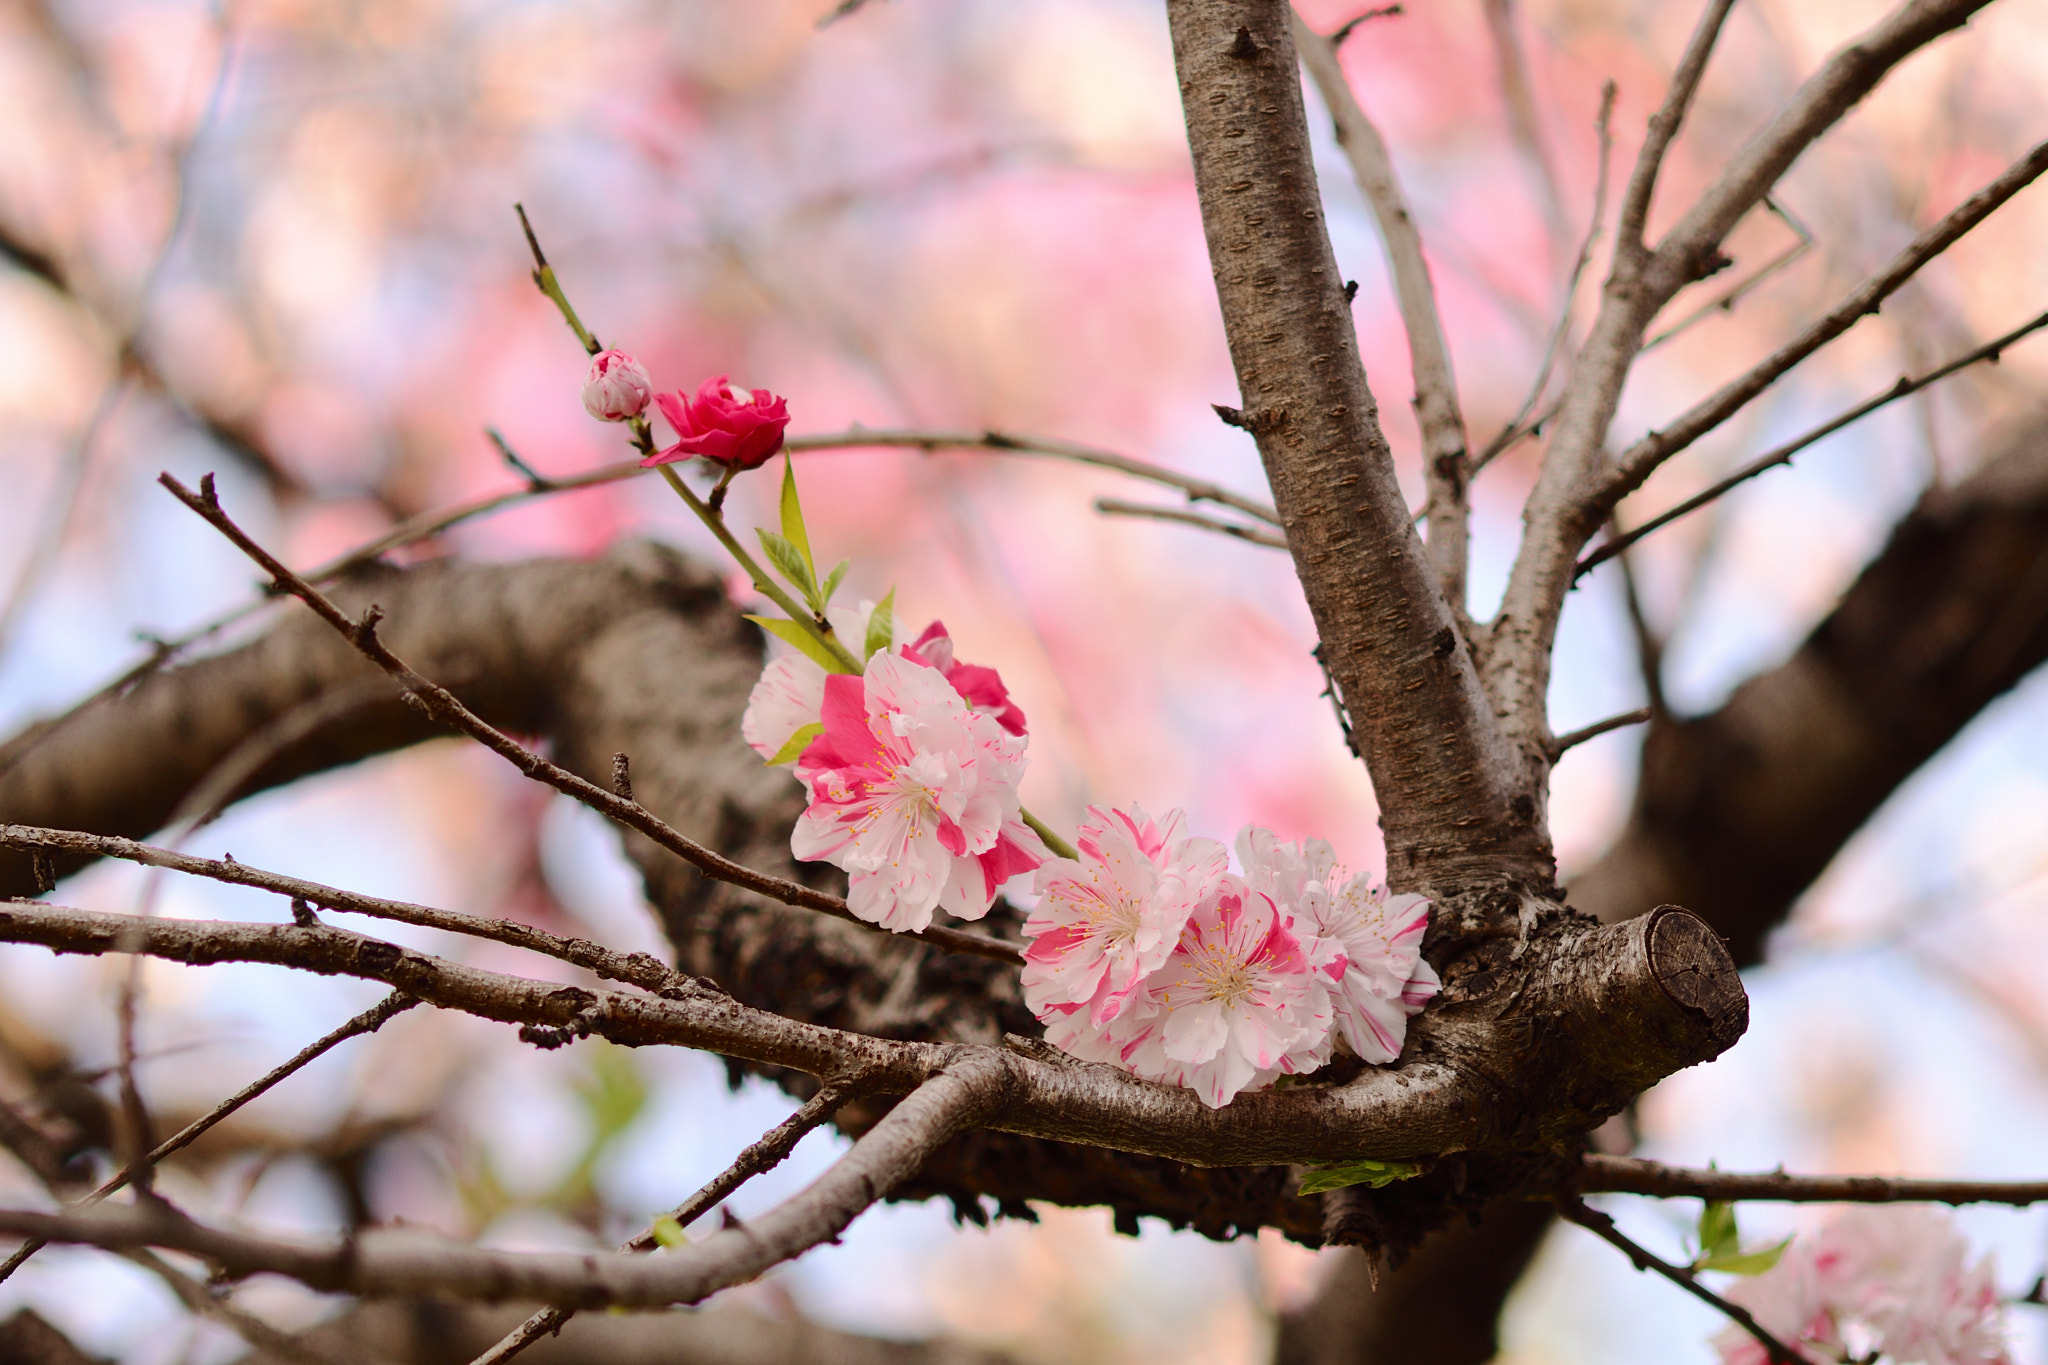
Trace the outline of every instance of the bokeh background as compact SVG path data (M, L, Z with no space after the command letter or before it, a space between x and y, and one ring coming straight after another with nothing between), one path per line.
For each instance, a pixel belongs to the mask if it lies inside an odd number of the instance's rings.
M994 426L1089 442L1261 493L1254 449L1207 408L1235 396L1208 276L1161 7L1152 0L880 0L820 30L821 0L11 0L0 29L0 726L56 711L136 661L143 645L252 598L248 566L152 482L217 470L230 507L295 565L323 561L414 513L519 484L483 432L489 425L543 474L571 474L626 454L578 405L582 353L534 289L511 203L522 201L585 320L675 388L717 372L788 395L798 430ZM1091 800L1186 808L1195 828L1227 839L1245 821L1330 838L1355 868L1380 863L1371 789L1321 698L1309 621L1284 555L1184 528L1095 514L1093 498L1175 499L1095 470L987 453L845 452L804 455L798 465L820 554L851 557L850 595L896 591L907 620L945 619L966 657L998 666L1034 722L1027 804L1063 824ZM1658 1087L1641 1112L1646 1154L1727 1166L2039 1177L2048 1148L2048 679L2034 677L1894 796L1809 895L1750 981L1755 1023L1729 1057ZM605 1244L679 1199L791 1106L707 1058L581 1046L541 1055L479 1021L421 1011L342 1049L256 1106L175 1192L192 1207L265 1229L320 1230L367 1212L519 1247ZM1491 437L1528 392L1593 195L1600 84L1618 82L1616 175L1623 174L1694 17L1693 6L1630 0L1527 0L1512 10L1538 118L1517 132L1479 0L1414 0L1347 42L1345 66L1389 140L1430 249L1472 436ZM1312 1295L1326 1261L1271 1238L1223 1246L1153 1228L1129 1240L1090 1210L977 1231L925 1205L875 1211L833 1246L739 1293L753 1310L898 1337L948 1335L1039 1361L1262 1361L1277 1312ZM1798 642L1926 486L1956 479L2048 391L2048 341L2034 341L1858 425L1645 544L1636 561L1677 709L1705 709ZM2048 12L2010 0L1916 59L1793 170L1777 196L1815 245L1650 354L1629 386L1617 435L1645 430L1741 369L2039 137L2048 108ZM610 835L592 818L450 740L311 780L241 805L187 846L365 890L589 933L625 949L661 946ZM1626 505L1638 520L1822 418L2048 307L2048 192L2035 189ZM143 1088L164 1112L195 1112L376 997L364 984L151 964L143 973ZM1571 1228L1556 1233L1508 1309L1513 1362L1704 1361L1712 1314ZM1887 7L1870 0L1759 0L1737 8L1652 217L1665 223L1818 60ZM141 1365L228 1360L241 1348L124 1261L52 1249L0 1288L0 1314L29 1303L92 1349ZM651 478L532 502L412 551L485 559L594 554L625 536L713 547ZM1369 218L1311 94L1329 218L1401 475L1420 501L1406 351ZM115 968L0 949L0 1051L113 1061ZM1560 732L1642 703L1634 644L1613 573L1585 583L1565 613L1551 713ZM1596 856L1626 813L1637 743L1626 730L1580 747L1557 770L1552 814L1567 875ZM61 898L95 908L274 919L263 898L102 866L70 880ZM1479 482L1473 609L1492 609L1542 444L1503 457ZM1980 1209L1961 1219L2017 1294L2048 1264L2048 1217ZM837 1139L820 1134L734 1201L756 1210L829 1161ZM1614 1200L1626 1228L1673 1252L1695 1207ZM289 1327L337 1305L263 1281L236 1300ZM1732 241L1739 279L1797 240L1759 214ZM533 972L509 950L414 935L436 951ZM2041 1309L2017 1308L2019 1360L2046 1361ZM769 510L760 479L734 491L738 522ZM0 1164L0 1198L41 1199L25 1173ZM1712 298L1726 277L1674 303L1672 321ZM1804 1216L1760 1210L1758 1230L1795 1228ZM1304 3L1326 30L1352 11Z

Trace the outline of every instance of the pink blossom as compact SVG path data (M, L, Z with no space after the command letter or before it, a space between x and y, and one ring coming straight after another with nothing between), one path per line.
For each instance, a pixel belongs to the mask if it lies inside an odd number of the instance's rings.
M2002 1308L1990 1256L1969 1264L1969 1247L1947 1214L1924 1206L1854 1207L1836 1216L1816 1234L1796 1240L1772 1271L1734 1285L1725 1296L1752 1311L1761 1325L1815 1361L1840 1360L1848 1342L1871 1346L1896 1365L2009 1365ZM1714 1339L1726 1365L1764 1365L1766 1355L1750 1335L1732 1326Z
M1270 830L1252 826L1238 834L1237 853L1248 884L1272 898L1302 944L1318 988L1328 993L1337 1027L1353 1052L1368 1063L1385 1064L1398 1059L1408 1022L1441 987L1436 972L1419 956L1431 902L1411 892L1392 896L1364 875L1343 879L1330 844L1314 838L1295 845L1283 843ZM1300 1074L1328 1061L1327 1045L1286 1059L1282 1071Z
M903 650L905 655L936 668L977 712L992 715L1005 730L1014 735L1026 734L1025 714L1011 699L996 670L983 666L955 662L952 641L943 623L934 620L920 636Z
M742 738L767 760L783 750L802 727L820 722L827 672L807 656L792 651L770 660L751 692L741 722ZM827 617L837 638L858 650L866 638L876 603L863 599L855 609L837 605L828 609Z
M863 677L833 674L824 678L820 735L802 753L796 770L811 799L791 838L798 859L827 861L849 872L849 908L860 918L897 931L918 931L930 925L936 907L967 920L985 915L1001 883L1046 861L1044 845L1021 823L1016 787L1024 766L1024 740L1006 734L992 718L975 714L937 671L881 650L870 659Z
M1086 1019L1072 1021L1072 1027L1100 1029L1118 1016L1134 990L1168 961L1194 908L1219 884L1227 869L1228 852L1214 839L1184 837L1184 813L1174 809L1157 823L1134 805L1130 811L1091 809L1076 838L1081 860L1055 859L1039 869L1036 886L1041 898L1023 927L1029 943L1022 980L1027 1005L1046 1023L1085 1011Z
M651 380L645 368L633 356L612 348L594 356L581 395L583 404L592 417L602 421L625 421L644 413L652 394Z
M785 430L790 419L785 400L764 389L751 390L746 401L735 399L724 374L707 379L699 388L693 401L680 391L657 394L654 401L677 434L678 442L640 461L646 467L673 462L695 455L736 470L751 470L763 464L783 447Z
M1191 915L1172 956L1146 980L1144 995L1108 1026L1106 1040L1119 1043L1122 1062L1140 1076L1193 1088L1206 1105L1216 1109L1278 1070L1289 1054L1329 1034L1333 1018L1327 992L1316 990L1307 956L1272 899L1233 875L1225 875Z

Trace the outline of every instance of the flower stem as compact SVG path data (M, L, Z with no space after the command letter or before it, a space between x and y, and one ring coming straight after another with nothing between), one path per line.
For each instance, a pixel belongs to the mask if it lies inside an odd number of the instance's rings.
M567 298L544 255L522 205L514 205L535 262L535 268L532 273L535 284L557 307L588 354L597 355L602 348L596 337L584 326Z
M1058 856L1066 859L1078 861L1080 855L1074 847L1042 821L1028 811L1020 809L1021 820Z
M814 616L779 587L762 567L741 545L726 526L721 515L695 494L669 464L657 466L662 476L748 574L755 587L786 613L789 618L814 637L842 664L844 672L857 675L864 671L863 666L827 626L821 628Z

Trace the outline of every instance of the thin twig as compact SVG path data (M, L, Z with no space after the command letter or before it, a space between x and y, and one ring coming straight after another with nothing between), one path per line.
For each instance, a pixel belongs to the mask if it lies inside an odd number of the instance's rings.
M1746 406L1793 367L1866 316L1876 313L1884 300L2017 193L2048 170L2048 142L2043 142L1922 234L1832 308L1762 362L1686 412L1664 430L1652 432L1626 449L1594 491L1592 505L1603 510L1637 487L1662 463L1690 446Z
M1217 532L1266 547L1286 550L1287 544L1283 537L1265 529L1237 524L1179 508L1167 508L1109 498L1098 498L1093 507L1102 515L1152 519L1177 523Z
M1550 748L1553 762L1565 752L1591 739L1618 729L1650 721L1654 713L1653 708L1643 707L1613 716L1593 724L1557 737Z
M1989 1203L2022 1207L2048 1201L2048 1180L2010 1182L1858 1176L1807 1176L1777 1171L1756 1173L1677 1167L1639 1158L1589 1154L1584 1156L1576 1188L1584 1192L1616 1192L1668 1198L1697 1198L1720 1201L1896 1203L1923 1202L1955 1205Z
M1669 715L1669 710L1663 679L1664 658L1668 640L1651 622L1640 588L1639 578L1633 558L1622 552L1617 560L1622 582L1624 603L1635 645L1639 673L1652 716ZM1610 516L1610 535L1619 536L1618 521Z
M773 1168L785 1159L803 1137L830 1118L858 1092L852 1082L834 1082L824 1086L787 1119L742 1151L732 1164L664 1218L679 1228L686 1228L754 1176ZM538 1311L476 1359L471 1365L502 1365L541 1337L557 1332L577 1311L572 1307L551 1307ZM620 1252L651 1252L661 1243L652 1227L621 1245Z
M395 1015L421 1002L417 998L395 991L378 1004L341 1025L219 1104L132 1162L78 1201L75 1207L84 1207L100 1202L129 1183L137 1183L136 1176L151 1173L158 1164L343 1041L376 1030ZM48 1243L29 1239L0 1266L0 1282L4 1282L22 1263Z
M1807 1365L1806 1359L1760 1325L1748 1310L1731 1302L1702 1284L1690 1270L1664 1261L1620 1232L1611 1217L1589 1207L1575 1197L1559 1197L1557 1206L1562 1217L1585 1228L1622 1251L1639 1271L1654 1271L1727 1316L1763 1346L1773 1365Z
M1765 262L1749 275L1735 282L1665 329L1645 340L1638 354L1658 348L1715 313L1731 313L1739 301L1772 277L1809 253L1815 247L1816 239L1807 227L1773 198L1767 195L1763 202L1764 208L1784 222L1795 234L1795 241Z
M2048 325L2048 313L2043 313L2009 332L1919 377L1901 376L1892 387L1748 463L1710 487L1634 529L1603 544L1583 558L1573 571L1576 579L1653 532L1715 500L1750 479L1772 468L1789 464L1797 453L1876 410L1921 390L1972 365L1997 362L2005 348Z
M383 644L375 629L381 613L373 606L360 621L351 621L333 602L250 538L221 508L209 474L196 494L167 472L158 481L269 573L280 590L299 598L370 660L398 680L428 715L470 736L517 767L523 774L577 800L622 825L639 832L709 876L789 905L817 910L875 930L852 913L843 898L744 866L680 833L636 801L628 801L528 750L475 714L453 694L416 672ZM979 934L935 926L909 935L950 951L970 953L1021 965L1023 957L1016 947Z
M242 1338L249 1346L278 1359L298 1361L303 1365L365 1365L387 1359L383 1356L363 1353L362 1344L356 1342L347 1356L334 1353L308 1339L283 1330L246 1311L149 1250L140 1248L121 1253L126 1259L158 1276L193 1314L211 1318Z
M1358 185L1371 208L1388 261L1410 354L1415 409L1421 436L1428 525L1426 553L1461 628L1466 624L1465 589L1469 554L1469 505L1467 495L1471 461L1439 306L1418 230L1383 137L1362 108L1345 77L1333 41L1317 33L1290 7L1291 24L1299 55L1321 95Z
M1680 128L1734 0L1711 0L1689 40L1663 104L1650 119L1645 139L1623 195L1617 231L1617 255L1637 264L1649 254L1643 235L1655 189L1665 155Z
M1362 25L1372 20L1399 16L1404 13L1403 4L1396 3L1389 5L1369 8L1343 23L1328 36L1332 47L1339 47Z
M1605 81L1595 125L1598 147L1596 183L1592 208L1585 234L1565 282L1557 318L1548 337L1538 373L1519 409L1472 462L1473 476L1514 445L1539 429L1549 413L1530 421L1568 342L1576 297L1602 233L1610 184L1613 141L1610 123L1618 89L1614 81Z

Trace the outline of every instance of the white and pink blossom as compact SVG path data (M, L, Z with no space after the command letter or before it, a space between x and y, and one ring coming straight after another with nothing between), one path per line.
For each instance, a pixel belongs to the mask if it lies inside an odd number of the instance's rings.
M940 671L976 712L991 715L1009 733L1020 736L1026 733L1026 720L1021 708L1013 701L995 668L956 662L952 640L943 623L935 620L910 644L902 648L905 656L925 663Z
M1086 1021L1067 1021L1071 1029L1102 1028L1118 1017L1131 995L1172 954L1195 907L1216 888L1227 870L1228 853L1218 840L1185 836L1183 812L1175 809L1156 822L1135 805L1128 811L1090 808L1076 839L1080 860L1056 859L1039 868L1036 885L1040 900L1023 927L1029 941L1022 981L1027 1005L1044 1021L1085 1011Z
M594 357L581 394L583 404L590 415L602 421L627 421L645 412L653 393L650 376L638 360L623 351L612 349L603 351Z
M771 659L751 692L741 722L741 737L765 759L771 759L784 750L794 735L805 726L820 723L826 670L806 655L792 651ZM827 609L827 619L838 639L857 651L865 641L876 604L864 599L854 608L835 606ZM783 762L795 763L794 756Z
M1024 740L1004 732L994 719L974 712L938 671L889 651L877 651L861 676L834 674L822 680L821 732L796 761L811 800L791 839L797 858L830 862L849 872L849 908L860 918L898 932L927 928L937 907L966 920L985 916L1001 883L1039 866L1048 855L1042 843L1021 821L1016 786L1024 768Z
M1854 1207L1836 1216L1814 1236L1797 1238L1773 1270L1729 1288L1727 1298L1750 1310L1764 1328L1815 1361L1837 1361L1850 1352L1873 1351L1897 1365L2009 1365L2003 1310L1989 1255L1971 1264L1968 1245L1947 1214L1924 1206ZM1750 1334L1731 1325L1714 1339L1725 1365L1765 1365L1767 1355Z

